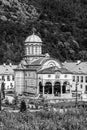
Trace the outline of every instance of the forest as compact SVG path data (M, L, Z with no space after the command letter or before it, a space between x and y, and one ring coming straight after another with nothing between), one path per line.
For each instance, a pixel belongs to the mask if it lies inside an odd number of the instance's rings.
M32 28L34 27L36 31L35 32L36 35L40 36L43 42L43 53L48 53L53 57L58 59L63 62L66 61L77 61L75 60L87 61L87 43L86 45L87 39L87 0L0 0L0 64L6 63L7 64L11 62L13 64L18 64L23 57L24 53L24 42L27 36L31 35L32 33Z

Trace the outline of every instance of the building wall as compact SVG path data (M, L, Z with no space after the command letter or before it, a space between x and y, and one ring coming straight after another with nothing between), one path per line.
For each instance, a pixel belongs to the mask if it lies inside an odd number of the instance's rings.
M52 86L54 86L55 82L60 82L62 86L63 84L63 83L67 81L69 84L71 89L72 81L72 74L66 74L57 73L53 74L38 74L38 86L37 90L39 94L39 82L42 82L42 85L45 86L45 83L48 82L52 83Z
M25 86L24 81L24 71L16 71L15 74L15 90L17 94L22 94L23 91L24 93L24 84Z
M35 71L25 71L24 74L25 72L24 76L25 74L24 80L25 78L25 91L29 93L37 93L37 87L36 89L37 84L37 80L36 73Z
M87 92L87 75L84 74L84 75L79 74L81 75L74 74L76 75L72 75L72 90L75 90L76 88L76 82L78 82L77 85L78 83L77 87L78 91L81 91L83 93ZM83 81L82 78L81 77L83 77Z
M5 85L5 89L13 89L14 87L14 75L13 74L3 75L5 74L1 75L0 74L0 79L4 80Z

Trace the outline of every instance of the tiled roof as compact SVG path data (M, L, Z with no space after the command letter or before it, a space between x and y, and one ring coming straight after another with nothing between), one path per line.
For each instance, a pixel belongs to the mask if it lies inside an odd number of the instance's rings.
M7 74L14 74L14 69L18 66L16 65L10 65L12 66L8 65L0 65L0 75Z
M31 65L43 65L46 61L51 60L55 60L62 66L61 62L59 60L49 57L42 57L32 62Z
M71 72L64 68L59 68L55 66L53 67L51 67L39 70L38 73L41 74L53 74L58 71L61 73L66 74L71 74Z
M31 65L41 65L41 61L45 58L42 57L32 62Z
M64 67L70 71L76 74L87 74L87 62L78 62L80 63L74 62L67 62L63 63Z

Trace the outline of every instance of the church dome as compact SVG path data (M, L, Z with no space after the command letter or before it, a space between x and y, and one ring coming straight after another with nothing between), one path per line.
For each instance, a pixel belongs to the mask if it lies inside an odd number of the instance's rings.
M42 42L41 38L33 33L33 34L27 37L25 41L26 44L26 42L29 43L42 43Z

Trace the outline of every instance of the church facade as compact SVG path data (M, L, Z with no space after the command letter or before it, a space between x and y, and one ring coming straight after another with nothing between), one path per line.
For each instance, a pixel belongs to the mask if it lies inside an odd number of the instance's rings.
M41 94L42 95L45 97L49 96L52 97L59 97L63 96L64 97L67 93L70 97L71 96L72 82L72 72L71 72L67 69L64 66L60 61L51 57L50 57L48 53L46 54L42 54L42 42L41 38L33 33L33 34L27 37L24 44L25 44L25 55L23 59L14 71L15 77L15 90L17 94L21 94L25 92L30 93L31 93L37 96Z

